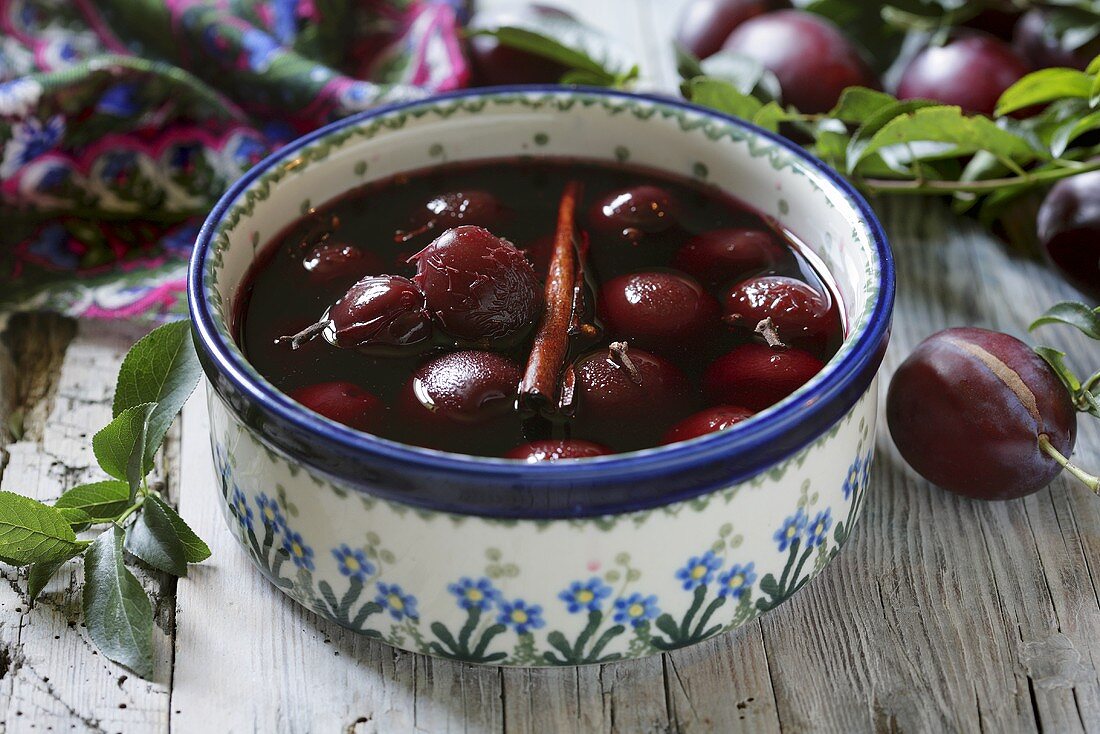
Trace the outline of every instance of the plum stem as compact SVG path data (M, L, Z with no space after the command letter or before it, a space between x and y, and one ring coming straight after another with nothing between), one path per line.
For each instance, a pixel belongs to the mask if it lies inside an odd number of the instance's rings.
M1090 376L1082 385L1082 390L1091 392L1100 382L1100 371L1097 371Z
M870 193L905 194L950 194L954 193L987 194L1011 186L1034 185L1052 182L1081 173L1100 170L1100 162L1083 163L1076 168L1051 169L1040 172L994 179L985 179L971 182L944 180L929 180L925 181L898 179L879 179L855 177L856 183Z
M625 341L616 341L609 344L609 354L608 361L617 368L621 366L626 369L630 377L631 381L638 385L642 384L641 375L629 355L629 343Z
M1078 467L1052 445L1047 434L1039 434L1038 441L1040 449L1052 458L1067 471L1087 486L1096 494L1100 494L1100 477L1092 475Z
M778 329L771 317L769 316L759 322L753 331L763 337L768 347L775 348L784 348L787 346L780 340Z
M320 321L312 324L296 334L277 337L276 343L290 342L292 350L297 350L303 343L311 340L315 335L328 327L331 322L326 319Z

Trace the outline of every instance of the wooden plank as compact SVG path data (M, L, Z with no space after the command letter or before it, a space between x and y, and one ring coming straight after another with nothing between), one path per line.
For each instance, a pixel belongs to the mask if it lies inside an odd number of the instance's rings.
M153 681L142 681L96 653L80 622L81 563L77 561L64 568L31 610L23 593L26 576L7 566L0 571L6 583L0 587L0 727L7 732L84 729L94 731L157 731L167 724L168 687L171 676L172 582L154 573L138 573L157 610L156 669ZM5 432L5 463L0 480L0 488L48 501L78 483L102 477L92 456L90 436L110 420L114 377L128 346L145 332L144 327L89 322L78 324L60 317L32 314L12 317L3 334L4 359L0 361L4 424L14 414L24 414L22 437ZM161 471L174 472L175 452L170 450Z

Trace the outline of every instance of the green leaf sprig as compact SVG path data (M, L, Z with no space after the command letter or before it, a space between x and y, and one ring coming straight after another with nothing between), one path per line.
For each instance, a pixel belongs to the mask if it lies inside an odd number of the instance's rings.
M1050 347L1042 346L1036 348L1037 353L1047 362L1068 390L1075 405L1078 410L1100 418L1100 370L1094 372L1085 379L1080 379L1068 365L1066 361L1067 357L1065 353ZM1082 303L1064 302L1055 305L1030 325L1032 331L1044 325L1059 324L1073 327L1092 339L1100 341L1100 308L1092 308Z
M1100 129L1100 57L1084 72L1071 69L1046 69L1028 74L1002 94L995 118L963 112L960 108L925 100L899 100L886 93L860 87L847 88L834 108L825 114L805 114L754 91L746 91L756 77L696 75L690 59L681 62L684 95L696 103L750 120L765 128L805 140L807 149L846 175L867 193L952 196L959 212L977 207L982 220L991 224L1019 197L1063 178L1100 169L1100 145L1074 145L1084 134Z
M1047 346L1037 346L1035 351L1049 366L1065 387L1078 411L1100 419L1100 369L1082 380L1067 363L1067 353ZM1055 305L1030 325L1029 330L1033 331L1044 325L1065 325L1076 329L1092 339L1100 341L1100 308L1093 308L1078 302L1064 302ZM1050 443L1041 441L1040 446L1069 472L1088 486L1095 493L1100 494L1100 478L1082 470L1056 451Z
M559 83L616 88L627 88L638 78L639 67L618 45L599 31L571 17L546 14L542 16L533 15L497 28L468 31L470 36L493 36L503 45L558 63L566 69Z
M153 568L178 577L186 576L188 564L201 562L210 556L210 549L147 481L156 455L173 420L196 386L202 372L191 339L189 321L170 323L151 332L130 349L119 370L113 406L114 419L93 437L93 450L100 467L111 478L70 488L51 506L12 492L0 492L0 561L28 568L28 595L32 603L52 576L70 559L84 556L83 612L90 637L105 656L146 678L152 676L154 660L152 606L140 583L127 566L127 553ZM107 526L91 540L78 539L76 532Z
M992 118L928 100L899 100L888 93L857 87L848 88L831 111L808 115L782 102L755 64L724 51L701 62L682 49L676 49L684 96L693 101L743 118L803 143L810 151L849 177L858 187L870 194L951 196L957 212L974 212L988 227L1002 221L1006 235L1019 238L1011 222L1027 213L1019 204L1060 179L1100 169L1100 147L1091 134L1100 129L1100 56L1084 71L1066 68L1044 69L1025 76L1004 93ZM892 0L886 3L857 3L850 0L811 0L803 9L825 16L845 29L853 40L864 45L868 58L880 72L896 62L906 34L914 34L930 44L943 43L952 29L987 9L1043 7L1047 35L1067 51L1077 51L1100 37L1100 3L1096 0L1057 0L1035 3L1025 0Z

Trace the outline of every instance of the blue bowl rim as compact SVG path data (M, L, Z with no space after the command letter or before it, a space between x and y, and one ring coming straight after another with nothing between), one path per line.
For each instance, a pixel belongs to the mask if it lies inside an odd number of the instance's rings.
M253 166L220 197L201 227L188 267L188 307L196 340L222 376L228 378L239 392L264 410L336 448L403 464L408 468L482 478L488 482L512 483L519 471L533 482L575 486L628 473L636 477L648 468L659 468L663 473L733 456L749 456L796 424L802 424L828 412L856 388L860 394L866 386L854 384L862 378L869 385L878 369L867 370L875 360L880 360L889 335L895 295L895 265L884 230L866 199L839 173L790 140L734 116L688 102L657 95L581 86L547 85L512 85L459 90L416 100L388 104L343 118L289 142ZM879 266L878 300L861 334L820 383L811 383L798 400L781 402L753 420L691 441L628 453L555 464L521 464L517 461L436 451L384 439L351 429L310 412L265 381L254 380L245 361L226 345L215 327L215 317L206 296L204 272L213 239L225 214L257 178L304 147L335 132L382 115L447 100L539 92L559 94L579 93L640 101L708 116L742 129L784 148L839 192L862 217L872 239ZM656 506L676 503L715 489L702 487L699 492L671 494ZM462 501L452 501L430 509L463 513ZM585 515L584 502L576 503L577 514ZM745 476L757 473L767 467L753 467ZM484 514L471 505L468 514ZM599 514L614 514L605 507Z

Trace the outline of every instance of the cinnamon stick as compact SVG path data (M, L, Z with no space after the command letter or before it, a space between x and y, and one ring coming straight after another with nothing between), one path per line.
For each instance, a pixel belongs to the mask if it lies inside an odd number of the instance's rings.
M559 389L559 380L569 352L569 335L574 313L575 288L577 284L577 253L574 246L576 210L582 189L581 182L574 180L567 184L562 194L544 294L544 308L522 380L519 386L520 402L529 408L538 409L556 405Z

